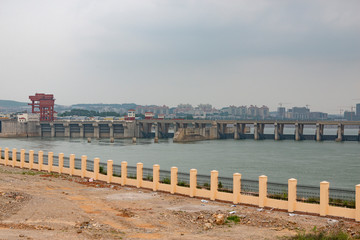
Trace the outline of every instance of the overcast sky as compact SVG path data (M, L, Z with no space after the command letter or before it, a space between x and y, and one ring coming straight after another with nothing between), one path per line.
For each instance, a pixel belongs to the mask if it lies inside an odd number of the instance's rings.
M285 107L310 105L310 110L339 113L340 106L348 110L360 100L360 0L343 0L253 1L199 0L195 1L179 0L169 1L155 0L103 0L95 1L85 0L37 1L33 0L15 1L0 0L0 99L28 102L28 96L40 92L55 94L57 104L67 105L79 103L131 103L175 106L180 103L200 104L209 103L216 107L232 105L266 105L274 111L281 102Z

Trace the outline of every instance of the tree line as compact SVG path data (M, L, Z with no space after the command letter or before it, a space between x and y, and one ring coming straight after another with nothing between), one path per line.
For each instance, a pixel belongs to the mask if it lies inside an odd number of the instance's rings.
M74 116L74 115L79 116L93 117L97 116L102 117L109 117L107 116L120 117L126 115L126 112L125 114L121 114L116 112L111 111L105 112L100 112L92 110L78 109L72 109L69 111L67 111L58 115L59 116L61 117Z

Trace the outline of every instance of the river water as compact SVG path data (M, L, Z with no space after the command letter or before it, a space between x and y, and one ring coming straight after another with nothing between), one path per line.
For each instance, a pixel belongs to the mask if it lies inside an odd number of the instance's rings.
M320 181L330 181L330 187L342 188L354 190L355 185L360 184L360 142L340 142L326 141L322 142L310 141L299 141L285 140L281 141L265 140L260 141L248 140L213 140L182 144L173 143L172 139L160 139L158 144L153 143L153 139L137 139L137 143L133 144L131 139L116 139L114 143L110 143L109 139L93 140L89 144L86 139L52 138L1 138L0 146L3 150L5 147L30 150L47 152L51 151L57 154L62 152L66 155L75 154L78 158L82 155L87 155L89 160L99 156L102 162L111 159L115 164L119 164L123 161L127 161L129 166L135 166L139 162L144 163L144 167L150 168L155 164L159 164L162 170L169 170L173 166L179 167L179 172L188 172L192 168L197 169L199 174L209 175L211 170L218 170L221 177L231 177L233 173L238 172L242 174L242 178L255 180L261 175L268 175L268 182L287 183L288 178L296 178L301 185L319 186Z

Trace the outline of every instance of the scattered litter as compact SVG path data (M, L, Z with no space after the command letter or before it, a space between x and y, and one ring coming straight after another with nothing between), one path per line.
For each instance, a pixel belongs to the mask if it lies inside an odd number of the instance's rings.
M289 216L294 217L292 216L296 216L296 214L290 213L289 212Z
M201 204L201 206L205 206L205 204Z
M236 205L231 205L231 207L236 207Z
M275 209L273 208L268 211L267 212L267 213L271 213L272 209L273 210Z
M262 208L257 209L258 212L261 212L265 209Z
M237 211L233 211L229 212L229 214L235 214L236 212Z
M334 224L340 222L337 220L333 219L329 219L326 221L330 224Z
M203 203L208 203L208 201L203 199L200 201Z
M87 181L92 182L95 180L92 178L91 178Z

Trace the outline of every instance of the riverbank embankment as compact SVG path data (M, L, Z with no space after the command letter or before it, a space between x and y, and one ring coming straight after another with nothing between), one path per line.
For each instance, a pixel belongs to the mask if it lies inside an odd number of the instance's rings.
M248 206L209 201L201 201L202 199L192 198L130 187L123 187L117 184L108 184L101 181L91 181L87 178L43 172L6 166L0 166L0 227L0 235L6 239L47 239L51 238L62 239L198 239L271 239L295 235L300 230L311 231L315 225L318 231L324 230L328 231L338 229L355 234L360 230L359 224L351 221L325 218L307 215L292 214L276 211L272 209L261 209ZM226 220L230 216L237 216L239 221ZM224 216L224 222L216 223L217 218Z

